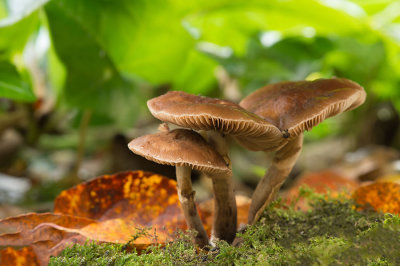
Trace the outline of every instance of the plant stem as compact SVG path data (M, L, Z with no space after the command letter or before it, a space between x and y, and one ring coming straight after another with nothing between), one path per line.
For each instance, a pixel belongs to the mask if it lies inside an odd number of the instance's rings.
M197 234L195 237L195 242L198 246L203 247L209 244L209 240L198 213L194 199L195 193L192 189L191 174L191 168L182 166L176 166L176 174L177 180L178 194L181 205L188 228L197 232Z
M276 152L271 165L264 177L258 184L252 196L252 201L249 212L248 221L249 224L254 224L258 219L265 207L272 202L275 196L291 171L301 151L303 140L303 133L287 143L283 148Z
M86 141L87 132L92 114L91 110L86 109L83 113L83 115L80 123L79 138L79 142L77 150L75 167L73 173L74 178L75 178L78 184L80 180L78 173L81 166L85 151L85 147Z
M30 104L24 104L24 107L27 114L27 125L28 125L27 129L27 133L26 140L28 144L32 146L36 146L37 142L37 141L39 138L39 130L35 116L35 114L33 106Z

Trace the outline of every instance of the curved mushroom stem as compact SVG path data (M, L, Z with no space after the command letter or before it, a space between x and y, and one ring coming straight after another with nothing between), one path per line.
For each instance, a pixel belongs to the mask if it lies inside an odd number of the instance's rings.
M237 212L236 201L233 189L232 173L215 176L211 176L212 180L214 196L214 216L212 233L212 237L211 241L213 242L215 237L216 238L226 241L231 244L234 239L236 234L237 222Z
M212 234L212 238L216 238L227 241L228 243L232 243L236 235L237 223L237 211L236 200L234 192L232 176L232 172L227 173L216 175L211 175L213 187L214 201L214 216ZM225 138L220 133L213 131L207 131L208 142L214 147L223 158L230 169L231 169L231 162L228 155L228 147Z
M198 246L203 247L209 244L208 236L204 228L201 220L197 211L196 205L194 199L195 193L192 189L191 174L191 168L183 166L176 166L176 174L177 180L178 194L181 205L188 228L197 232L197 234L195 237L195 242Z
M273 201L274 197L277 193L292 169L301 151L303 140L303 133L287 143L284 147L277 151L272 162L272 164L264 177L258 184L255 191L254 191L248 217L248 224L254 224L259 218L259 217L266 206Z

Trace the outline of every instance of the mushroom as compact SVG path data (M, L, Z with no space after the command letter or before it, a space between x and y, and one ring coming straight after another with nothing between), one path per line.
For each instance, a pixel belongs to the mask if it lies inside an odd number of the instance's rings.
M258 145L262 144L266 150L271 149L275 149L286 143L286 139L282 139L280 130L273 125L262 118L244 109L237 104L225 100L193 95L184 92L176 91L172 91L148 101L148 106L151 113L157 118L165 122L169 122L179 126L195 130L206 131L205 136L208 142L212 144L225 160L230 169L230 163L225 136L230 135L234 136L240 144L249 149L257 149ZM217 175L215 174L211 176L213 184L215 208L214 212L213 237L232 243L236 233L237 215L235 199L232 182L232 177L227 175Z
M148 159L158 163L176 166L176 174L179 200L180 200L183 212L189 229L195 230L197 234L195 238L195 243L202 247L209 245L208 237L197 211L194 199L195 193L192 189L191 176L191 169L199 170L209 175L217 174L230 176L231 172L218 152L197 133L193 131L185 129L177 129L170 131L164 126L164 131L154 134L142 136L131 141L128 146L131 151Z
M171 91L167 93L152 99L147 102L148 107L153 116L165 122L169 122L179 126L196 130L202 130L219 133L224 136L229 135L235 136L235 138L241 145L250 150L258 150L261 144L264 151L274 150L287 142L282 137L281 131L273 124L265 120L261 117L247 110L235 103L225 100L214 98L193 95L179 91ZM220 151L224 153L228 151Z
M355 108L362 104L366 98L366 94L363 88L356 83L346 79L338 78L331 79L320 79L313 81L282 82L268 85L254 92L242 100L240 104L243 108L263 118L277 128L281 133L281 138L287 141L282 147L278 147L271 166L266 174L257 186L253 195L248 220L249 224L256 222L264 208L271 202L293 167L299 155L302 146L303 132L317 125L325 119ZM261 145L258 150L265 150Z

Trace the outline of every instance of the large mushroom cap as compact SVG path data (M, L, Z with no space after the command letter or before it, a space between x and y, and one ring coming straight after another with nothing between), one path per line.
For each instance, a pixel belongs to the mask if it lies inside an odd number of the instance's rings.
M364 102L366 94L363 88L356 83L346 79L338 78L332 79L320 79L312 81L281 82L266 86L254 92L242 100L240 104L243 108L260 116L278 128L282 131L287 131L290 135L295 136L306 130L310 129L329 117L336 115L342 112L356 108Z
M149 160L162 164L177 166L188 166L196 170L203 171L207 173L215 173L230 172L230 170L223 159L213 147L208 143L197 133L193 131L185 129L175 129L175 130L142 136L131 141L128 145L129 149L133 152L144 157Z
M280 146L285 142L280 131L272 124L257 115L247 111L237 104L225 100L193 95L179 91L172 91L148 101L148 107L153 116L163 121L172 123L186 128L190 128L196 130L214 130L225 135L233 135L244 146L249 149L256 150L260 150L260 145L262 144L263 149Z

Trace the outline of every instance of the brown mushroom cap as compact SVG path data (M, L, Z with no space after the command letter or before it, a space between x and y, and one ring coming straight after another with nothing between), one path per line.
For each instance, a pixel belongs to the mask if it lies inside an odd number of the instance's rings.
M297 136L302 132L310 129L318 124L327 118L355 108L362 104L366 98L366 94L363 87L352 81L341 78L336 78L332 79L320 79L312 81L281 82L266 86L254 92L242 100L240 104L243 108L260 116L278 128L282 131L286 131L292 136Z
M129 149L133 152L144 157L149 160L162 164L177 166L187 166L193 169L205 172L210 174L215 173L229 172L232 171L228 168L223 159L213 147L208 143L197 133L193 131L185 129L175 129L175 130L142 136L131 141L128 145Z
M193 95L179 91L172 91L148 101L148 107L153 116L163 121L172 123L180 126L197 130L214 130L225 135L233 135L245 147L252 150L260 150L261 141L265 149L273 149L285 142L280 131L272 124L257 115L247 111L237 104L225 100Z

